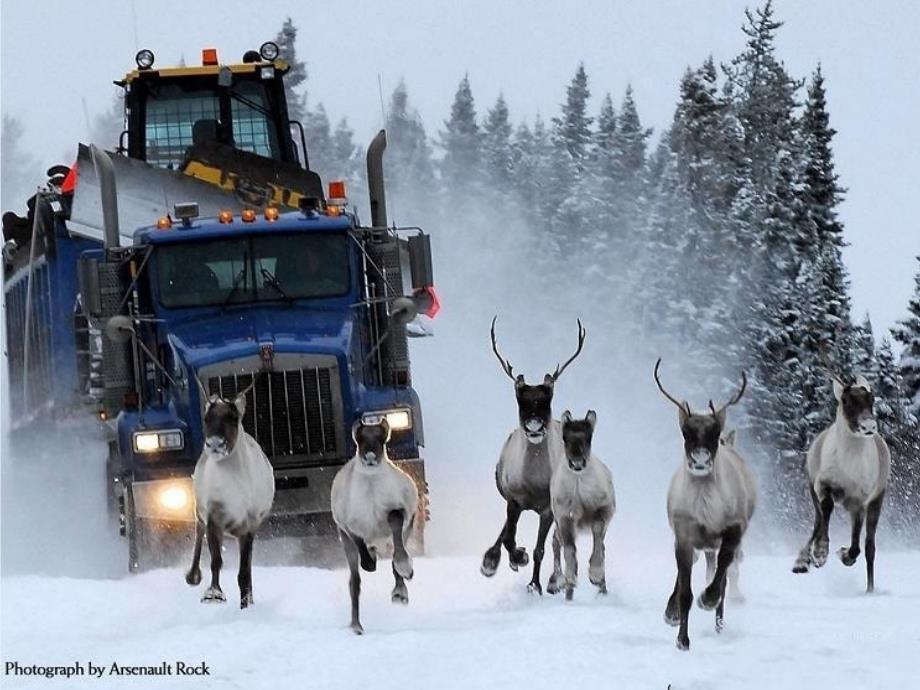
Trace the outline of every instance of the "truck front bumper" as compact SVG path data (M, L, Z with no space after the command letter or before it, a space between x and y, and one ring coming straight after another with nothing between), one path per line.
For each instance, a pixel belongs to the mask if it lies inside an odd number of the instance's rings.
M282 517L329 513L332 482L341 465L275 469L276 491L271 515ZM195 499L191 477L172 477L168 478L139 481L135 480L132 484L135 514L139 518L169 522L195 522ZM420 494L424 491L425 482L424 463L420 457L393 461L419 484Z

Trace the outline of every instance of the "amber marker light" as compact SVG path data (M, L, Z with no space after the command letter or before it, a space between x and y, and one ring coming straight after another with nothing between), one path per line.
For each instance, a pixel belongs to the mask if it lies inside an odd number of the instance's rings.
M231 211L227 210L221 210L218 215L218 219L221 224L228 224L232 223L233 219L233 215Z
M264 216L265 220L272 222L278 220L280 215L279 210L275 207L267 207L264 212Z
M156 225L157 229L162 230L166 230L172 228L172 219L168 216L158 218Z
M244 209L241 213L241 221L248 223L254 222L256 218L256 212L252 209Z

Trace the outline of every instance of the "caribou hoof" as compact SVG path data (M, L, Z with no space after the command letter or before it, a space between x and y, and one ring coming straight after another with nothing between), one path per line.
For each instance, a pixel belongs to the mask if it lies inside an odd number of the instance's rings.
M245 609L250 606L254 605L254 599L251 592L246 594L241 597L240 606L241 609Z
M536 594L542 596L543 593L542 588L539 582L530 582L527 586L527 592L531 594Z
M496 571L500 560L500 552L494 554L490 551L485 554L479 571L486 577L493 577Z
M724 617L716 616L715 621L715 633L720 634L724 627Z
M192 586L196 586L200 583L202 578L200 569L196 569L186 572L185 580L188 584Z
M561 574L553 573L549 578L546 591L550 594L553 595L557 594L562 588L560 580L561 580Z
M667 609L664 614L663 618L665 623L669 626L673 627L677 627L680 621L678 612Z
M218 588L213 587L209 587L201 598L201 603L221 603L226 602L226 597L222 591Z
M600 572L593 572L589 569L589 582L594 585L601 586L605 584L605 574L602 569Z
M364 631L363 627L359 622L355 622L350 625L352 631L357 635L363 635Z
M592 583L597 586L599 595L607 595L608 591L607 589L605 580L600 581L602 582L596 583Z
M509 565L513 571L517 571L519 567L527 566L529 562L529 556L524 547L517 547L514 551L509 553Z
M715 609L719 602L720 597L719 592L708 586L697 599L697 603L700 608L704 610L710 610Z
M683 638L678 637L676 641L676 646L678 650L685 651L689 651L690 647L690 643L689 638Z
M850 566L854 565L858 558L859 552L858 550L854 555L851 551L849 547L842 547L836 552L841 561L846 566Z
M409 601L408 591L405 586L394 588L391 595L391 601L395 604L408 605Z
M796 574L803 574L809 572L810 567L808 562L804 562L800 560L797 560L792 569L792 572Z

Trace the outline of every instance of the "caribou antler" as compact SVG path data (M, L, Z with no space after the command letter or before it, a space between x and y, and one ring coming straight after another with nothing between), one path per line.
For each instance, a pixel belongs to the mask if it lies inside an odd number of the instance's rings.
M509 361L501 355L498 349L495 332L495 326L497 318L497 315L493 317L491 328L491 339L493 352L499 361L504 372L514 381L516 380L513 372L513 368Z
M258 379L259 373L257 373L252 376L252 381L248 387L241 391L236 394L235 398L245 397L249 392L249 391L253 389Z
M819 348L819 355L822 365L822 370L836 382L845 388L851 384L845 377L836 372L833 364L830 359L826 343L822 343Z
M573 361L580 355L586 338L586 332L579 318L577 321L578 329L578 344L575 352L561 367L557 364L556 370L551 376L553 382L557 381L560 376L569 365Z
M689 415L692 414L688 402L684 401L680 401L670 394L663 386L660 380L659 374L659 370L662 360L659 356L654 369L654 377L657 385L662 394L682 411Z
M197 371L192 370L192 374L200 392L201 396L202 403L206 403L210 399L210 394L205 387L198 376Z
M742 380L740 388L736 394L717 410L712 400L709 401L709 405L713 415L717 415L729 407L738 403L742 397L746 389L747 383L747 379L746 372L742 370L741 374Z

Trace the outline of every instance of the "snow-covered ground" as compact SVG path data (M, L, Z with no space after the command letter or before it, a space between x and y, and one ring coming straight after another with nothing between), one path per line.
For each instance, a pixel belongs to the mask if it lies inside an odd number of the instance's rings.
M206 662L209 678L88 678L54 681L54 687L90 688L199 687L232 688L466 688L501 687L738 688L821 687L846 688L917 687L915 656L920 648L920 553L879 553L876 595L864 595L864 566L847 569L836 561L805 577L790 573L793 554L747 557L741 573L746 604L727 604L725 631L716 636L712 614L695 608L691 614L691 652L679 652L674 645L675 631L662 622L663 607L673 582L674 567L668 555L635 557L611 548L608 563L610 595L600 599L584 581L569 604L560 597L538 597L525 593L526 575L502 567L492 580L480 576L476 557L417 558L408 608L389 604L390 579L388 562L364 578L362 619L367 634L358 638L348 628L347 574L342 570L262 566L254 571L256 607L240 612L235 584L235 554L229 554L224 584L230 600L226 605L198 604L202 588L188 588L178 567L115 580L75 579L32 575L10 576L3 579L3 660L43 664L150 665ZM44 687L49 680L5 676L4 688ZM703 561L696 567L695 592L702 586Z

